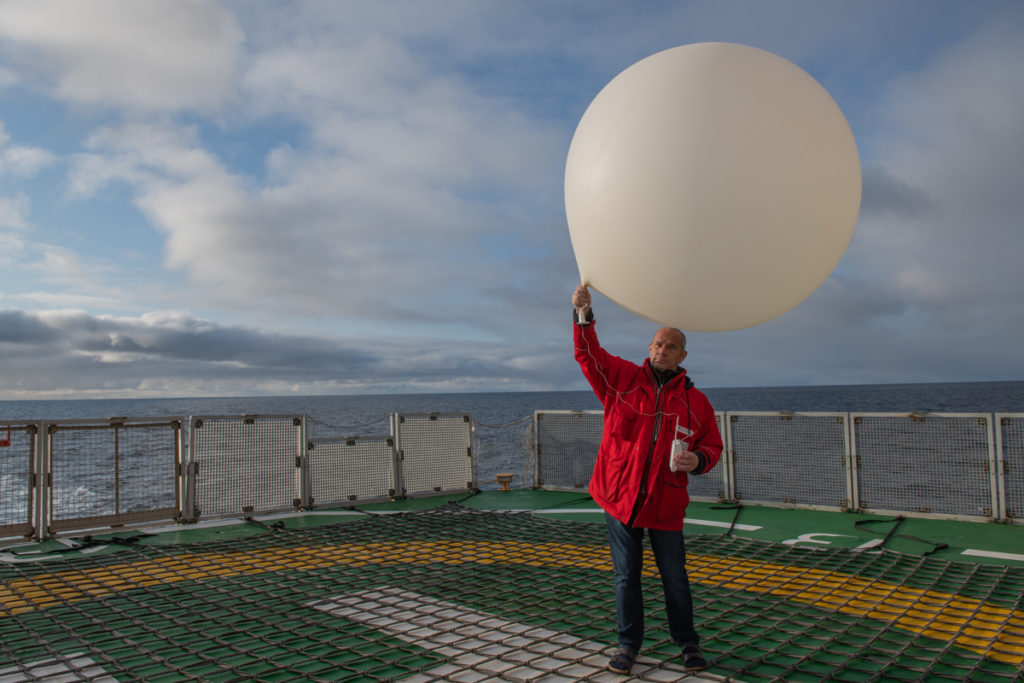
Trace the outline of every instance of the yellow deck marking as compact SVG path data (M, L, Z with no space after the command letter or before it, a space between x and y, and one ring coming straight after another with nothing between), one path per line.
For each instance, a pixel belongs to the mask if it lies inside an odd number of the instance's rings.
M272 548L228 553L187 554L84 570L67 570L0 583L0 616L7 616L143 587L185 581L198 581L273 571L317 569L341 565L357 566L411 564L503 564L591 569L608 572L612 571L607 547L549 543L432 540L395 543L389 542ZM702 584L770 594L827 609L888 622L900 628L948 642L1005 663L1024 667L1024 612L949 593L913 588L843 573L728 557L689 555L688 570L692 581ZM653 557L649 555L645 572L655 575Z

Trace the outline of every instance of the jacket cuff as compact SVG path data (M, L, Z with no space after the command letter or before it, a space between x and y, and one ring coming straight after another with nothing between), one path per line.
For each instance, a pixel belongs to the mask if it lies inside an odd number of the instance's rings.
M588 308L587 311L584 322L579 322L577 314L577 310L574 308L572 311L572 319L574 324L581 326L585 326L591 324L594 320L594 314L592 308Z
M703 452L699 451L695 451L695 454L698 458L698 467L690 473L692 474L701 475L705 473L707 464L707 456Z

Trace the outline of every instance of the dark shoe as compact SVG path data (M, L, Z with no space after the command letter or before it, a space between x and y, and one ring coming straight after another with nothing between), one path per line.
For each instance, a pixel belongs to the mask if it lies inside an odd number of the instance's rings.
M629 673L636 659L636 652L626 648L620 648L608 663L607 668L611 672L624 675Z
M685 671L689 672L706 670L711 666L698 647L689 646L683 649L682 655Z

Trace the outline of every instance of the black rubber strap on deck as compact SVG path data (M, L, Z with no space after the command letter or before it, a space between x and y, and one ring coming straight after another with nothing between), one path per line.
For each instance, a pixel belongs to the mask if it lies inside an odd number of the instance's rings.
M254 524L270 531L277 531L285 529L285 525L282 519L268 524L251 516L247 516L242 519L247 523Z
M878 523L884 523L897 522L884 537L882 543L877 547L882 548L893 538L898 538L932 546L931 550L924 552L921 556L928 556L949 547L947 543L938 543L907 534L897 534L896 532L905 520L907 518L901 515L891 519L863 520L855 522L855 527L863 527L869 524Z
M724 535L731 536L733 533L743 508L742 504L736 503L737 504L725 505L719 505L710 507L713 510L735 510L735 513L728 529Z

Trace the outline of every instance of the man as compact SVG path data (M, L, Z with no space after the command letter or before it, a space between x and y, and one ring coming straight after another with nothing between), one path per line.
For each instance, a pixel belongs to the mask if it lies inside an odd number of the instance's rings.
M594 327L590 293L584 285L576 289L571 300L577 316L574 328L575 358L604 408L604 432L588 491L605 512L614 569L619 647L607 667L617 674L628 674L638 654L644 635L644 611L641 586L644 533L648 535L662 580L670 634L681 650L686 671L704 670L710 666L700 651L700 640L694 626L692 598L685 563L683 520L689 499L686 488L689 476L709 472L721 457L722 443L713 409L704 394L695 389L680 364L687 355L685 334L675 328L659 328L649 346L649 358L640 366L606 352L599 344ZM683 442L673 454L673 440Z

